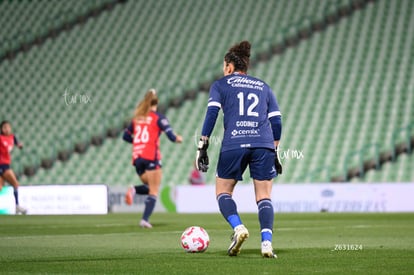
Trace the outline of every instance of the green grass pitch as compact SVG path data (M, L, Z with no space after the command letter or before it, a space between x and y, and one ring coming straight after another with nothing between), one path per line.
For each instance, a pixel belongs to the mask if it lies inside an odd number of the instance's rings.
M229 257L226 253L230 241L231 229L219 214L183 214L155 213L152 218L154 229L142 229L137 226L141 214L121 214L73 216L0 216L0 274L251 274L403 274L414 274L414 213L398 214L346 214L324 213L302 214L276 214L275 218L274 247L279 259L266 259L261 257L259 228L256 214L241 214L242 219L250 232L250 237L244 244L238 257ZM182 231L190 225L198 225L204 227L210 235L210 246L206 252L197 254L185 253L180 246L179 241Z

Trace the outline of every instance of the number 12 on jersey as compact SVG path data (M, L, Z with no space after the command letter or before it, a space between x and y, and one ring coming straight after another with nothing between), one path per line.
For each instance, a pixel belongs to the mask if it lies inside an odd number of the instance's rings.
M248 102L251 102L247 109L247 116L252 116L257 117L259 116L258 112L253 111L255 107L259 104L259 98L256 94L252 93L247 94L247 98ZM245 111L244 94L243 92L239 92L237 95L237 97L239 100L239 114L240 116L244 116Z

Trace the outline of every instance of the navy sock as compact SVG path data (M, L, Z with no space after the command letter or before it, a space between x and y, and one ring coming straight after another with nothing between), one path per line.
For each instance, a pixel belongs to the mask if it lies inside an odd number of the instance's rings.
M267 241L272 241L272 236L274 217L274 209L272 203L270 199L264 199L257 202L258 208L258 214L260 225L262 241L269 240Z
M146 221L148 221L154 209L157 199L157 197L150 195L146 198L145 203L145 207L142 219Z
M134 187L136 192L136 194L143 195L148 195L149 193L149 189L148 185L142 184L143 185L138 185Z
M13 192L15 199L15 204L18 205L19 205L18 193L18 189L17 188L13 188Z
M217 199L220 211L224 218L226 219L233 229L237 226L242 224L240 217L237 211L237 206L235 202L232 198L230 194L224 193L217 195Z

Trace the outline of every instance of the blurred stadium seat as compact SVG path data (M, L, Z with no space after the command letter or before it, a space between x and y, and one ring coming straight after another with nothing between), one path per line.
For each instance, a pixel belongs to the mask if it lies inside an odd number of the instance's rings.
M0 32L0 56L11 50L15 50L23 44L29 43L45 35L50 31L64 26L74 20L79 16L87 14L90 11L114 0L102 0L80 1L73 0L63 1L53 0L40 3L35 1L0 1L0 8L1 13L0 22L1 27Z
M408 154L404 153L399 156L395 162L390 162L384 163L379 171L375 170L371 170L366 173L364 178L363 176L362 178L358 177L354 178L353 181L360 182L413 182L414 177L413 162L414 161L413 154Z

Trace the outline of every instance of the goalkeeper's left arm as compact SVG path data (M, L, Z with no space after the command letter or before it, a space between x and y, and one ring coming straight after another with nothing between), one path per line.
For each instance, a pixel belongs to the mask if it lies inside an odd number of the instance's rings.
M282 174L282 166L280 160L279 161L278 149L280 141L282 129L282 124L281 117L282 116L279 115L269 118L271 125L273 133L274 142L275 148L275 168L278 174Z

